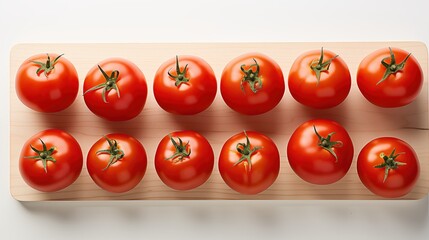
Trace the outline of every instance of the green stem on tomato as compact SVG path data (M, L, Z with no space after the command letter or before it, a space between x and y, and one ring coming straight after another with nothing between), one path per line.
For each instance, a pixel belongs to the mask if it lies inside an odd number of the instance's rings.
M246 132L245 130L244 132L246 139L246 143L238 143L236 146L236 148L237 152L241 154L241 155L240 159L233 165L235 166L244 161L247 161L249 168L248 170L250 171L252 167L251 157L254 153L260 149L262 149L262 146L256 146L252 148L251 149L251 144Z
M334 56L335 57L329 59L325 62L323 62L324 57L323 48L322 46L321 51L320 58L317 60L313 60L310 64L310 68L315 72L317 81L317 85L319 85L320 81L321 72L329 71L330 66L333 60L338 57L338 55Z
M43 140L39 138L39 139L42 144L42 150L39 150L34 147L31 144L30 147L33 151L37 153L37 155L33 156L25 156L24 158L30 159L34 159L42 161L43 167L46 174L47 172L47 162L50 161L54 163L56 163L56 159L52 156L54 152L57 149L54 146L48 149L46 145L43 141Z
M189 140L185 145L183 142L181 138L179 137L177 137L179 143L176 142L170 134L168 135L172 143L175 148L175 153L171 156L165 159L167 160L174 159L178 158L179 161L182 161L185 157L189 157L191 153L191 149L189 146Z
M190 78L185 76L187 75L188 64L186 64L183 70L184 71L180 71L179 60L177 54L176 56L176 74L178 75L173 75L170 73L171 69L168 71L168 75L175 80L175 86L178 87L183 83L185 83L189 82Z
M390 56L390 57L383 58L381 62L381 63L386 69L385 74L384 72L383 78L379 81L378 81L376 85L380 84L381 83L387 79L390 74L393 74L401 70L405 67L405 64L409 57L410 57L411 53L409 53L406 57L401 63L397 64L396 61L395 56L391 48L389 46ZM385 60L390 58L390 64L386 63Z
M256 63L251 65L250 65L246 71L244 68L246 65L244 64L240 66L241 71L244 73L243 77L241 81L241 89L244 93L244 85L242 85L246 82L248 83L252 92L255 93L262 88L263 84L261 76L259 76L260 72L260 67L256 60L254 59L252 60ZM252 67L256 67L256 71L253 71Z
M113 139L110 139L106 136L104 136L109 145L109 148L107 149L98 150L96 153L97 154L109 154L110 156L109 161L107 165L103 170L104 171L106 170L112 165L123 158L125 155L124 151L120 149L119 148L117 141Z
M313 124L314 131L318 138L318 146L319 146L330 153L335 159L335 162L338 162L338 158L333 148L338 148L343 146L343 143L340 141L331 141L331 137L336 133L334 132L332 132L327 135L327 137L322 137L317 131L315 126Z
M120 92L117 83L119 75L119 71L117 70L112 71L111 75L109 77L107 74L99 65L97 65L99 69L103 75L106 81L91 88L84 92L84 95L89 92L97 90L103 88L102 97L104 103L107 103L106 97L106 93L108 93L113 88L116 92L119 99L120 97Z
M39 68L36 70L36 74L39 75L39 73L43 71L45 76L48 77L48 75L55 67L55 65L57 62L64 54L62 54L56 57L52 63L49 54L47 54L47 58L46 62L32 61L33 63L39 65Z
M388 177L389 173L391 169L396 169L400 166L403 166L407 164L402 162L396 161L396 159L397 157L402 154L406 154L403 152L399 153L395 155L396 149L394 148L392 152L391 152L389 156L385 155L383 151L380 155L380 158L382 158L384 162L378 165L374 166L376 168L384 168L385 170L383 182L384 183Z

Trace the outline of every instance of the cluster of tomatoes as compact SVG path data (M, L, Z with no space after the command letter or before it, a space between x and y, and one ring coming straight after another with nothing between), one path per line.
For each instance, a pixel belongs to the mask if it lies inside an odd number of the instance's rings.
M339 124L331 120L317 119L306 122L298 127L291 137L287 149L289 164L300 178L314 184L331 184L343 178L351 166L354 151L352 141L346 130ZM125 121L136 117L143 109L147 96L147 86L145 76L134 63L119 57L101 61L88 72L83 85L84 99L87 106L97 116L112 121ZM220 88L223 99L228 106L241 114L254 115L265 113L274 108L282 99L285 89L284 77L279 65L272 59L262 54L254 53L240 56L228 63L222 74ZM56 191L71 185L79 177L83 164L83 156L79 143L69 134L59 129L49 129L34 135L23 146L20 159L20 172L27 184L40 191ZM389 48L373 52L362 61L358 69L357 84L362 93L370 102L381 107L401 107L414 101L421 89L423 81L423 73L417 60L403 49ZM257 194L271 186L278 176L280 167L280 154L275 144L269 137L257 132L246 131L233 136L224 143L219 158L219 172L229 187L243 194ZM154 96L160 107L169 113L189 115L200 113L209 107L214 100L217 89L217 82L213 71L208 63L196 56L177 56L161 65L156 73L153 85ZM73 103L77 95L79 82L74 65L60 54L40 54L29 58L19 68L16 78L16 92L21 101L31 109L42 112L55 112L63 110ZM386 197L400 197L411 191L419 176L419 161L412 147L400 139L389 137L382 137L369 142L360 152L357 162L358 174L364 185L375 194ZM307 52L298 57L291 67L288 79L288 86L292 96L299 102L309 107L323 109L337 106L345 100L351 88L351 76L346 64L338 55L323 49ZM168 186L177 190L188 190L200 186L210 177L214 164L214 153L208 141L198 133L191 131L177 131L169 134L162 139L158 146L155 157L155 167L159 177ZM144 147L137 139L125 134L108 134L96 142L89 150L86 163L89 174L96 184L107 191L116 192L129 191L140 182L146 171L147 159Z

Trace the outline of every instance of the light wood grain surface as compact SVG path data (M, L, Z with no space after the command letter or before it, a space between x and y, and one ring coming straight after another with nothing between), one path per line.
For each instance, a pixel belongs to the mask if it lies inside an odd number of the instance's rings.
M428 59L426 46L419 42L369 42L365 43L175 43L149 44L18 44L11 50L10 69L11 78L10 107L11 111L10 128L10 190L13 197L21 201L68 200L119 200L210 199L383 199L374 195L363 186L359 180L356 169L356 157L360 150L368 141L380 136L393 136L401 138L411 144L418 154L421 166L420 178L412 192L401 199L418 199L426 196L429 191L429 135L428 112L428 86L427 81ZM219 82L223 67L233 58L246 52L260 52L268 55L278 62L284 73L286 82L290 67L296 57L307 50L318 49L322 46L340 55L348 65L352 76L352 89L346 101L334 108L327 110L312 110L301 105L294 100L287 89L281 102L273 111L259 116L243 116L229 109L223 101L219 91L213 104L209 109L195 116L177 116L164 112L157 104L152 93L152 83L155 72L164 61L177 55L187 54L200 56L211 65ZM39 192L26 185L19 173L18 164L19 154L26 139L38 132L48 128L59 128L69 132L80 142L85 157L92 144L105 134L115 132L127 133L139 139L147 150L148 158L148 169L142 181L135 189L123 194L109 193L99 188L90 178L84 165L81 175L76 182L64 190L53 193L45 193ZM295 175L288 163L286 155L286 146L292 132L302 123L313 118L328 118L339 122L348 130L354 143L355 155L351 169L343 179L336 183L326 186L313 185L305 182ZM130 60L138 65L146 77L149 88L146 106L138 118L125 122L109 122L101 119L91 113L85 105L82 95L82 83L90 68L102 60L110 57L122 57ZM355 77L359 63L368 54L374 50L388 46L402 48L412 53L422 66L425 79L422 91L416 101L405 107L394 109L385 109L374 106L361 95L357 86ZM218 173L217 160L222 145L228 138L244 129L260 131L273 139L278 146L281 156L281 166L279 178L269 189L260 194L252 196L239 194L229 188L223 181ZM25 107L18 99L15 92L15 75L21 63L31 55L47 52L63 53L75 66L78 72L81 86L78 97L71 107L59 113L47 114L35 112ZM172 131L186 129L198 131L208 139L215 152L215 168L208 182L194 190L184 192L171 190L161 182L156 173L153 162L156 147L163 136Z

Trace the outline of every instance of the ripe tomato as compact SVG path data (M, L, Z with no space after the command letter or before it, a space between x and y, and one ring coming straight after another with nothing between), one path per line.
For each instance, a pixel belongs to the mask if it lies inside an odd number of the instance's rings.
M345 176L351 165L354 151L353 144L349 135L343 127L335 121L322 119L316 119L305 122L295 130L290 139L287 148L287 154L290 166L298 176L309 183L318 184L330 184L336 182Z
M265 190L272 185L278 176L280 168L280 156L277 148L274 142L268 137L260 133L252 131L236 134L226 141L221 150L219 158L219 170L222 177L228 186L234 190L243 194L257 194Z
M147 165L147 158L145 149L138 140L128 135L116 133L117 134L109 134L98 140L91 148L88 153L87 160L87 168L90 176L97 185L103 189L110 192L119 193L129 191L139 184L145 173Z
M198 187L207 181L212 172L214 164L214 153L208 141L201 135L193 131L180 131L171 133L163 138L159 144L155 156L155 166L157 174L164 183L171 188L178 190L189 190Z
M357 162L357 169L359 177L363 184L373 193L386 198L394 198L403 196L407 194L412 190L418 179L419 175L419 163L417 155L411 146L405 142L399 139L391 137L381 137L371 141L366 145L364 147L359 154Z
M52 53L48 54L39 54L31 57L24 61L18 70L15 83L16 92L20 100L28 107L36 111L43 112L57 112L65 109L73 103L77 96L79 84L76 70L71 62L69 61L61 55Z
M65 188L73 183L80 175L83 164L83 154L78 142L69 134L61 130L55 129L49 129L40 132L28 139L21 151L19 163L19 168L21 175L26 183L34 189L45 192L54 192Z
M329 108L334 107L343 102L350 92L351 84L351 78L349 70L346 64L339 56L332 52L322 48L321 52L317 50L307 52L299 56L294 62L289 73L288 82L289 89L295 100L306 106L319 109Z
M196 114L205 110L211 105L216 95L217 87L216 79L213 71L209 64L199 57L193 56L181 56L180 58L178 56L169 60L160 66L155 76L153 88L155 98L159 105L166 111L172 113L186 115Z
M277 105L283 97L285 86L283 74L278 64L272 59L265 55L258 53L249 53L238 57L229 62L223 71L220 85L222 97L228 106L239 113L250 115L258 115L269 111Z
M84 99L87 106L93 113L102 118L112 121L122 121L129 120L137 116L142 110L145 104L147 95L147 86L145 78L143 74L135 64L127 60L119 58L111 58L103 61L89 71L84 82Z
M375 51L363 59L359 66L357 76L357 83L360 90L365 98L372 103L378 106L387 108L400 107L408 104L415 100L421 90L423 82L423 75L422 70L416 58L409 53L401 49L395 48L386 48Z

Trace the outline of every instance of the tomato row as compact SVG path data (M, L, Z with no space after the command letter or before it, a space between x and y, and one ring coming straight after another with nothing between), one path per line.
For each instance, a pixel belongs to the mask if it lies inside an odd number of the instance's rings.
M143 110L147 96L147 84L144 74L133 62L119 58L109 58L91 68L85 78L83 86L84 99L87 106L97 116L113 121L122 121L134 118ZM228 63L222 73L220 84L221 94L226 104L232 109L242 114L253 115L265 113L276 107L284 95L285 83L280 66L268 56L258 53L250 53L239 56ZM422 88L423 74L417 59L406 51L396 48L387 48L375 51L363 59L359 66L357 74L357 84L364 97L374 104L381 107L401 107L414 101ZM217 82L214 72L207 62L197 56L176 56L161 65L155 75L153 86L154 96L160 107L170 113L187 115L196 114L208 108L214 100L217 90ZM31 57L22 64L16 75L16 91L20 100L31 109L42 112L55 112L63 110L72 104L78 93L78 76L73 64L61 55L53 54L40 54ZM311 108L323 109L337 106L345 100L351 88L351 77L348 67L339 55L323 49L306 52L299 56L291 66L288 78L288 86L292 96L299 102Z
M321 119L315 119L304 123L297 128L291 136L287 146L287 157L292 170L302 179L313 184L332 184L343 178L348 172L353 160L354 149L352 141L346 130L336 121ZM56 129L50 129L38 133L30 138L23 146L19 161L20 173L27 184L38 190L48 192L60 190L72 184L80 175L83 164L83 153L78 143L69 133ZM218 166L221 177L230 188L242 194L257 194L269 188L277 179L280 169L280 156L277 146L269 137L254 131L244 131L233 136L224 143L219 155ZM410 145L399 139L391 137L383 137L372 140L360 151L357 161L357 170L361 181L369 190L378 195L389 198L404 196L412 190L419 176L419 162L416 154ZM193 131L177 131L169 134L162 139L158 145L155 155L154 163L157 174L164 184L175 190L188 190L196 188L208 180L214 168L214 152L209 142L201 135ZM125 134L108 134L93 144L88 153L86 164L89 175L98 186L108 191L119 193L131 190L143 179L147 166L147 157L144 147L137 139Z

